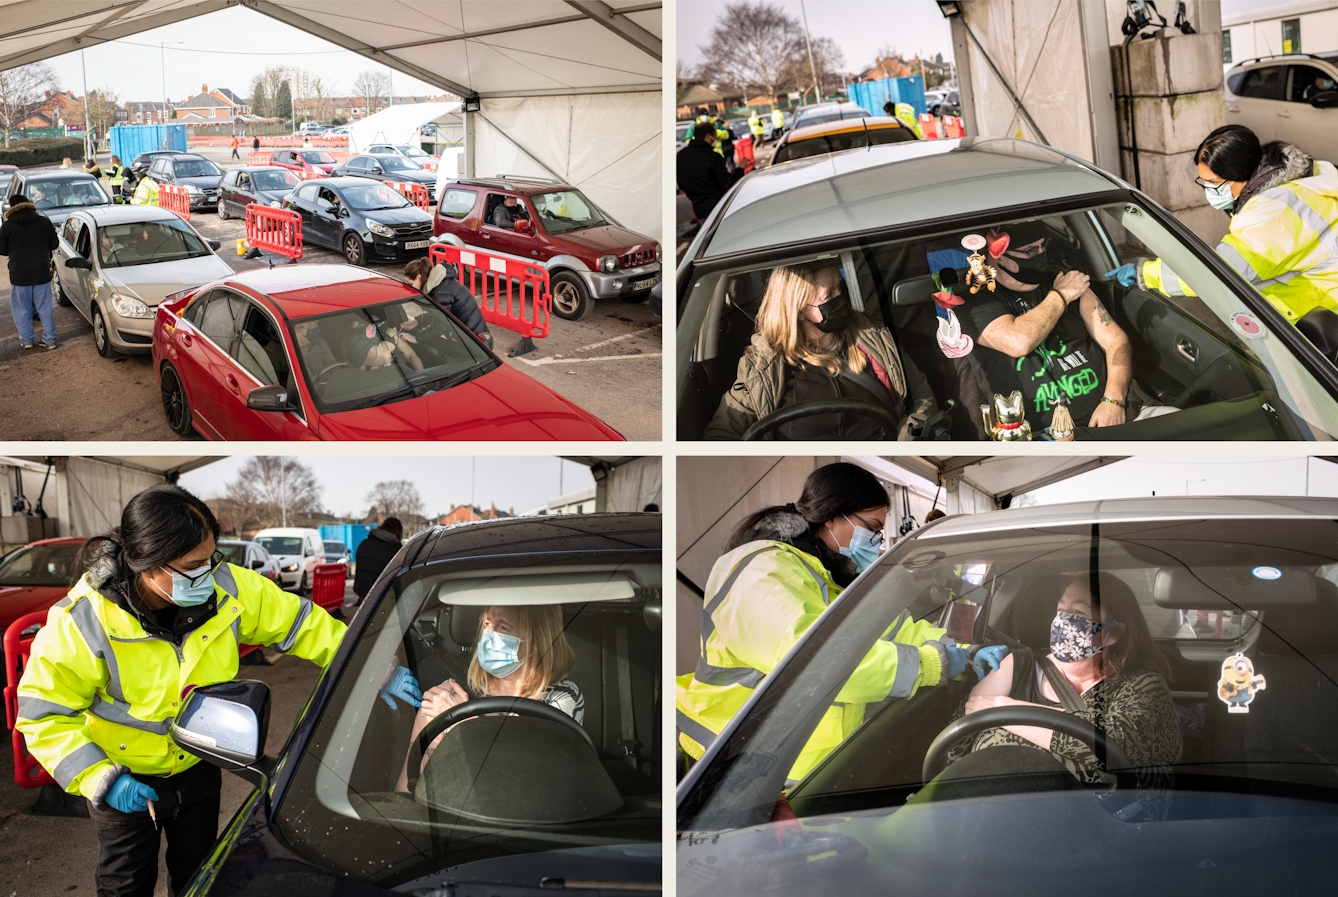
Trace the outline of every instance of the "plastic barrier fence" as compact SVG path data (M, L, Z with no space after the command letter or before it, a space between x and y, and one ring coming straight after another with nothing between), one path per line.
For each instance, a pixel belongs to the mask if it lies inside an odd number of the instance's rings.
M429 192L426 186L417 183L397 182L387 182L387 185L399 192L412 202L416 206L425 212L430 210Z
M343 606L348 565L335 563L318 565L314 568L312 588L312 602L328 611L334 612Z
M419 163L424 170L437 171L439 167L439 162L435 161L424 161Z
M515 331L526 339L548 336L551 302L549 275L547 269L524 262L442 243L430 247L429 258L433 264L456 264L459 278L479 300L483 317L490 324Z
M746 173L751 172L755 166L755 159L752 134L736 139L734 145L734 157L736 165Z
M186 220L190 220L190 201L189 194L183 187L167 184L159 184L159 207L172 212Z
M263 206L257 203L246 205L246 240L250 246L295 260L303 256L303 242L301 216L297 211Z
M257 645L239 645L239 659L244 657L256 651L260 650L261 646Z
M951 139L965 137L964 126L961 118L956 116L943 116L942 119L945 133L945 137Z
M927 113L918 115L918 119L923 139L927 140L938 139L938 130L936 117Z
M14 728L17 717L17 692L19 680L29 657L34 636L24 638L20 635L28 627L44 625L47 617L46 610L21 616L10 625L4 633L3 646L5 660L6 682L3 692L7 727L11 730L14 761L15 782L23 788L38 788L46 784L55 784L54 780L28 752L22 734Z
M262 165L267 165L271 164L272 158L272 153L268 151L256 151L247 153L247 166Z
M350 157L350 153L341 151L331 151L327 150L327 154L337 162L341 163L348 160Z

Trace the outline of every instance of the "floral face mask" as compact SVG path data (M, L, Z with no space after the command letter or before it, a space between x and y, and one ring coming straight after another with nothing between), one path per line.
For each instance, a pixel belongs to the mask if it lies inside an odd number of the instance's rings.
M1096 646L1091 643L1095 634L1112 625L1115 621L1098 622L1076 613L1058 611L1052 623L1050 637L1051 650L1056 659L1065 662L1073 662L1093 657L1101 652L1105 646Z

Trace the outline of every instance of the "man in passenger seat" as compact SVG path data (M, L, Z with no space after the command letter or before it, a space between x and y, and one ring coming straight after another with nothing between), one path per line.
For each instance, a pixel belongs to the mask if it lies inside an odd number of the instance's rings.
M976 341L979 359L992 392L1004 395L1020 389L1025 412L1036 432L1048 426L1059 395L1066 395L1075 425L1091 427L1117 426L1137 416L1129 413L1128 394L1132 377L1132 351L1129 339L1089 287L1090 275L1047 264L1046 251L1051 238L1040 219L1007 227L1010 248L997 260L997 290L962 296L966 302L956 310L962 329Z

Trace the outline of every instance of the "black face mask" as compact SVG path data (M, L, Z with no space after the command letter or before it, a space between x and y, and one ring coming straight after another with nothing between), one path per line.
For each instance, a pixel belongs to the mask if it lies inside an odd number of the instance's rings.
M1018 272L1012 276L1019 282L1030 285L1038 285L1043 283L1049 272L1049 266L1045 264L1044 253L1028 260L1016 260L1018 267Z
M814 325L824 333L835 333L844 330L848 324L851 308L848 297L842 292L828 298L827 302L816 307L821 317L820 321Z

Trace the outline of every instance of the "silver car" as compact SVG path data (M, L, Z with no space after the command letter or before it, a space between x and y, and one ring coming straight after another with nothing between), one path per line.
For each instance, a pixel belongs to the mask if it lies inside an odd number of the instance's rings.
M59 245L55 253L54 294L61 305L72 305L92 324L97 351L104 357L121 354L148 354L151 350L154 319L158 304L171 294L231 275L233 271L215 252L220 242L201 237L190 224L170 212L157 207L116 205L78 211L70 215L59 228Z
M280 569L278 563L268 551L257 542L245 540L220 540L216 543L218 551L222 553L227 562L249 569L254 570L270 580L282 585Z
M1252 130L1262 143L1279 140L1295 144L1316 159L1338 161L1335 148L1338 143L1338 52L1319 56L1292 54L1242 62L1227 73L1225 80L1225 101L1228 123L1244 125Z

